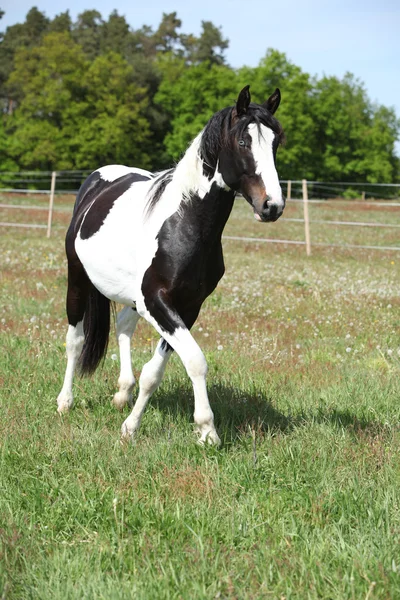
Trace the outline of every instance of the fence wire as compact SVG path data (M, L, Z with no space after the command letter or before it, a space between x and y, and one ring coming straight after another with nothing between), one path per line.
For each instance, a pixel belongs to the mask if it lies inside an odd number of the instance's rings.
M361 204L366 208L378 205L382 207L400 207L400 184L357 182L331 182L296 180L281 180L281 186L289 202L304 204L304 218L292 218L283 216L281 221L303 223L305 227L305 238L310 236L310 224L340 227L379 228L382 232L383 228L400 228L400 224L365 221L310 218L306 214L307 203L332 205L346 203L356 206ZM81 184L91 172L90 170L66 171L42 171L0 172L0 193L9 194L31 195L42 194L49 196L49 205L43 204L39 206L21 202L17 204L2 202L0 206L2 210L14 209L38 211L47 212L48 224L10 222L1 220L0 227L46 228L49 237L51 232L53 211L59 213L71 211L67 208L54 205L54 194L63 195L76 194ZM329 243L322 243L317 231L316 239L312 242L312 246L324 246L373 249L400 250L400 247ZM303 245L307 242L284 239L261 239L242 237L226 237L225 239L235 239L245 241L296 244ZM50 191L53 179L54 190Z

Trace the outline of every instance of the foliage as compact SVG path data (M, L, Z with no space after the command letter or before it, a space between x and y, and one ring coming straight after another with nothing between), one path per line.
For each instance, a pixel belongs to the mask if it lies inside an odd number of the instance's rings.
M59 169L75 168L89 168L98 163L133 161L149 166L149 159L143 148L149 136L148 124L142 115L147 103L144 89L135 85L132 67L119 55L113 52L101 55L89 62L80 45L76 44L69 33L54 33L46 34L40 46L30 50L21 49L16 53L14 70L8 83L19 103L18 109L8 119L7 126L10 136L9 156L17 160L21 168L50 170L56 163Z
M67 11L51 19L34 7L28 13L24 22L8 27L0 37L0 104L3 116L0 132L0 169L41 169L92 168L108 162L119 162L157 169L164 168L179 157L189 142L203 127L212 113L229 104L233 104L241 87L250 83L253 99L262 103L278 86L283 94L278 116L285 128L287 143L280 151L278 164L281 178L380 182L399 181L400 163L394 149L400 125L393 109L371 103L362 84L354 76L313 78L276 49L269 49L256 67L243 67L236 70L227 65L224 54L229 44L221 29L208 21L203 21L199 36L181 32L182 23L176 12L164 13L156 31L146 25L133 30L124 17L114 10L106 20L96 9L82 11L74 22Z

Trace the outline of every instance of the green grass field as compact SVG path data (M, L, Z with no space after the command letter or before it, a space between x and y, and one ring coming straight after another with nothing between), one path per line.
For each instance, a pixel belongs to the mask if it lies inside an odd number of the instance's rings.
M219 449L198 447L193 430L193 403L191 385L177 356L170 361L163 384L150 403L134 445L120 446L119 429L129 410L121 414L110 405L119 372L113 331L105 364L92 379L76 379L74 410L62 418L56 414L56 399L64 376L66 319L64 312L66 278L63 239L69 213L56 214L54 236L48 241L43 230L0 229L0 599L89 599L286 599L400 599L400 252L315 248L308 259L303 247L224 241L227 275L204 306L193 332L207 356L209 392L223 446ZM283 221L268 225L256 224L246 203L238 201L225 233L232 235L302 239L301 224ZM328 225L311 228L313 240L399 247L399 230L335 228ZM311 206L311 218L399 222L399 210L352 211L328 202L321 213ZM157 334L143 322L134 337L133 362L136 377L157 342ZM0 221L38 219L28 210L12 214L4 209ZM285 216L297 217L301 208L289 205ZM71 207L70 198L59 203Z

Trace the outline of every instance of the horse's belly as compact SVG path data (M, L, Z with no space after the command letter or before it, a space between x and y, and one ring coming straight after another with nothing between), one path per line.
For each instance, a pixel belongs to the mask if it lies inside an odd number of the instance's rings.
M108 298L116 302L129 305L134 305L136 298L137 266L136 257L132 247L125 241L110 245L110 240L100 232L88 240L81 240L78 236L75 245L78 256L81 261L90 280L99 291Z

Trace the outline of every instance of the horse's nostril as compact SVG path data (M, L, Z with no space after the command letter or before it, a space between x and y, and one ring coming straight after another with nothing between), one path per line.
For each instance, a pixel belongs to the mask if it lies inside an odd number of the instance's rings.
M269 208L269 204L271 201L271 197L267 195L265 200L263 204L262 210L265 211L267 211Z

